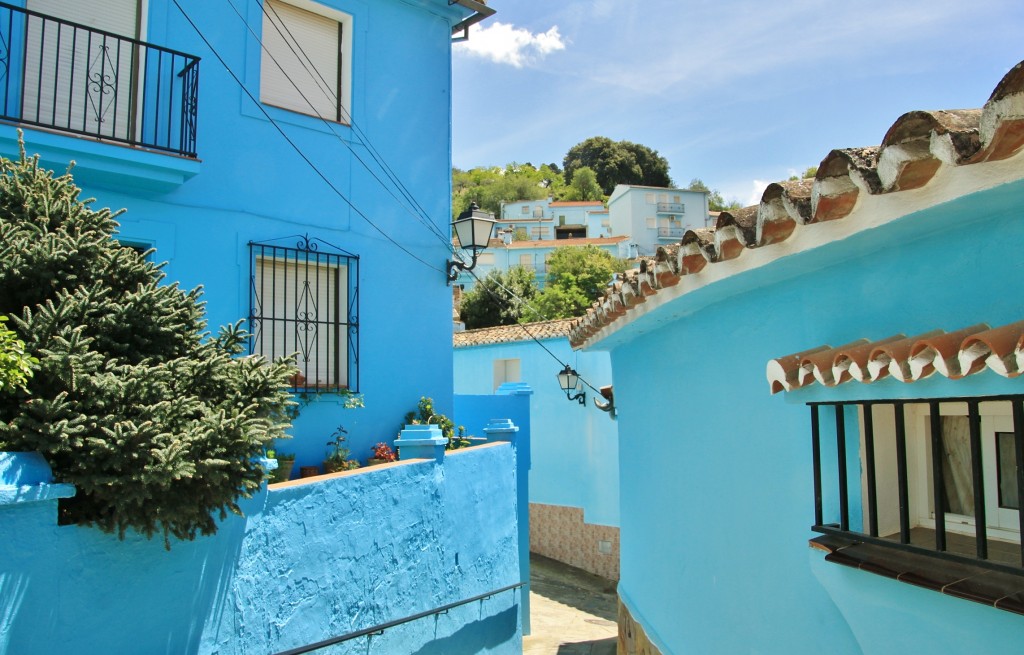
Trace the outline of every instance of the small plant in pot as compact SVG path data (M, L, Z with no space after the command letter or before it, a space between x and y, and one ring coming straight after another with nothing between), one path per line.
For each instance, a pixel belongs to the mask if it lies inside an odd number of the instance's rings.
M272 472L270 482L275 483L283 482L289 480L295 463L295 454L278 451L268 451L268 456L276 458L279 467Z
M331 447L328 451L323 464L325 473L332 473L340 471L350 470L360 467L359 462L350 458L350 450L343 444L346 440L347 431L343 426L339 425L337 429L332 433L331 438L326 444Z
M373 456L368 461L368 465L374 465L397 461L398 457L394 450L385 442L379 442L372 447Z

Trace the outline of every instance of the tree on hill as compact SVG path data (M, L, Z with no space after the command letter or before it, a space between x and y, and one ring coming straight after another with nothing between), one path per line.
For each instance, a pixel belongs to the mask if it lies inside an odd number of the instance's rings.
M467 329L474 329L504 325L514 325L519 321L524 309L524 302L531 302L537 292L536 276L532 271L520 266L513 266L506 272L496 269L491 271L472 288L463 295L460 308L460 318L465 324Z
M605 197L600 186L597 182L596 175L593 170L588 167L584 167L577 170L574 175L571 182L564 190L561 195L560 199L566 201L603 201Z
M672 185L668 162L655 151L645 146L625 141L616 142L606 137L591 137L573 146L565 156L563 165L566 183L571 183L576 172L585 167L592 169L604 194L609 196L617 184L628 184L667 187Z
M530 303L535 310L522 312L520 322L582 316L591 303L601 297L614 275L623 273L627 265L625 261L614 257L606 251L591 245L580 247L563 247L555 250L548 261L548 275L545 287Z
M742 208L742 204L735 198L726 203L717 189L713 190L707 187L700 178L693 178L687 188L687 190L704 192L708 194L708 199L709 211L732 211Z
M452 215L453 219L466 210L472 202L476 202L480 208L499 217L502 203L524 200L536 200L558 195L564 185L562 174L544 164L538 169L529 164L517 164L513 162L503 167L480 167L466 171L452 169Z
M68 175L57 177L23 154L18 162L0 159L0 313L10 316L9 326L34 362L31 375L12 393L0 394L0 450L41 452L58 481L75 485L77 496L60 501L60 519L124 535L130 528L150 537L160 532L169 548L170 536L187 539L216 532L217 518L239 510L237 498L252 495L266 476L254 458L288 426L288 379L295 367L283 360L268 365L257 357L240 357L247 336L235 326L224 327L215 339L206 334L200 290L185 291L163 283L160 268L112 238L118 223L109 209L93 210Z

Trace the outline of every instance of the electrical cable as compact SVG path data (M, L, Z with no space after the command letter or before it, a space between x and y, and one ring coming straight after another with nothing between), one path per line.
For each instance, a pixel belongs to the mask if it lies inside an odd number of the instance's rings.
M180 5L178 0L172 0L173 3L227 72L267 119L310 168L328 185L331 190L349 206L351 210L364 220L387 240L411 257L428 267L441 273L445 271L427 262L409 250L390 236L367 216L330 181L326 176L309 158L287 134L246 87L209 40Z
M560 366L568 366L568 362L564 362L537 338L526 326L528 324L516 323L531 339L551 356ZM544 318L543 314L530 305L526 300L518 296L508 288L496 281L495 284L523 305L545 320L553 320ZM504 302L504 299L497 295L493 290L482 284L481 278L475 272L471 270L467 271L476 281L479 287L487 293L494 299L499 302ZM577 376L580 381L595 392L601 395L601 391L577 372Z
M450 240L430 219L429 215L378 152L364 132L356 125L347 109L339 104L338 108L354 133L395 188L385 183L344 137L335 130L334 123L322 115L310 99L291 77L287 77L290 84L315 115L389 195L407 212L427 228L453 251ZM262 12L277 32L325 98L337 103L337 95L330 93L330 86L276 11L269 3L261 3ZM263 42L260 37L232 1L228 0L228 4L260 45L261 49L283 73L285 69L271 50ZM396 190L403 198L397 197ZM271 18L271 12L276 19Z

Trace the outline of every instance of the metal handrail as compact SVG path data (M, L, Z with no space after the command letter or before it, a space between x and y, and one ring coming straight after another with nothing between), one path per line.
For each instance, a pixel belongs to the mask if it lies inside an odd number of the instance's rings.
M195 157L199 58L183 52L2 2L0 4L0 84L0 120L52 129L66 133L112 141Z
M523 587L527 583L519 582L486 593L402 618L373 626L311 644L294 648L276 653L275 655L300 655L314 651L363 636L382 633L386 630L409 622L443 613L460 606L487 599L495 595Z

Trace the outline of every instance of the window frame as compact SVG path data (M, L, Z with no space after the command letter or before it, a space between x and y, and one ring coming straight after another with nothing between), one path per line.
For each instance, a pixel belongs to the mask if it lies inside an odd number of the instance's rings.
M296 348L277 353L276 335L271 336L270 353L257 344L264 341L264 327L268 322L275 330L280 326L287 341L289 324L304 326L303 332L314 331L315 350L309 349L304 365L297 361L299 373L291 379L293 392L301 393L359 392L359 257L321 239L306 235L261 242L249 241L249 355L261 355L268 359L290 355L298 350L298 334L294 340ZM261 275L260 261L284 262L286 267L294 261L296 276L301 269L305 272L301 296L298 289L299 277L293 282L294 294L298 300L310 294L309 269L316 269L319 284L319 269L335 269L339 274L344 269L344 288L337 281L333 292L339 297L344 290L344 307L335 306L334 316L323 320L318 315L300 318L298 304L293 312L288 310L287 278L282 282L286 289L281 302L285 311L279 316L275 295L268 302L266 295L267 286ZM326 326L329 336L332 330L339 345L332 350L327 344L326 360L334 372L328 371L326 380L320 380L318 363L321 359L321 326ZM297 239L294 246L278 244L290 239ZM275 294L277 281L272 279L270 293ZM316 299L320 300L320 289L316 288ZM272 314L266 314L268 305Z
M1024 576L1024 544L1019 544L1024 528L1024 512L1012 510L1017 516L1016 531L989 525L986 500L992 489L993 479L985 474L987 460L985 438L988 432L1014 432L1016 442L1018 495L1024 487L1024 395L810 402L815 516L812 531L856 542L903 550L915 554ZM972 481L976 501L976 514L987 517L983 522L976 521L969 533L975 537L975 557L948 551L947 536L967 531L947 521L948 513L932 514L931 525L921 514L944 503L937 491L935 480L942 480L941 463L931 456L941 438L941 416L962 415L955 404L965 404L970 423ZM880 536L879 517L884 500L879 479L878 458L884 431L877 423L877 406L892 406L899 530L898 540ZM1014 537L1012 543L1020 553L1020 563L1015 565L989 559L989 540L1004 541ZM917 526L934 530L935 544L930 548L910 543L910 530ZM850 507L858 488L861 493L861 517L851 516ZM823 468L823 445L834 451L836 459ZM839 523L824 519L826 501L830 505L830 520L838 511ZM835 437L835 445L823 443L823 432ZM828 495L824 496L825 474L831 477ZM849 461L852 457L861 467L858 476ZM856 407L856 421L851 419L850 407ZM831 413L835 416L834 428L828 422ZM981 406L990 403L1001 403L996 408ZM1007 419L1011 430L1002 429ZM825 407L832 407L833 412L822 412Z
M267 101L264 94L265 79L263 70L266 65L276 66L266 48L266 37L262 31L267 28L269 18L263 9L269 0L260 0L256 9L261 27L260 41L257 45L258 50L256 79L258 83L260 103L267 107L271 107L295 115L307 116L318 121L322 120L339 125L350 126L354 120L353 115L352 86L353 72L352 60L354 27L354 15L308 0L272 0L274 2L302 10L337 23L338 27L337 99L334 116L319 116L314 108L308 106L301 96L297 95L294 101L302 108L290 107ZM315 83L312 89L302 89L303 94L308 96L309 92L321 94L322 90ZM283 53L273 53L274 57L278 57L282 54L289 57L295 57L290 49ZM299 93L294 87L290 87L289 92ZM310 79L306 84L313 83Z

